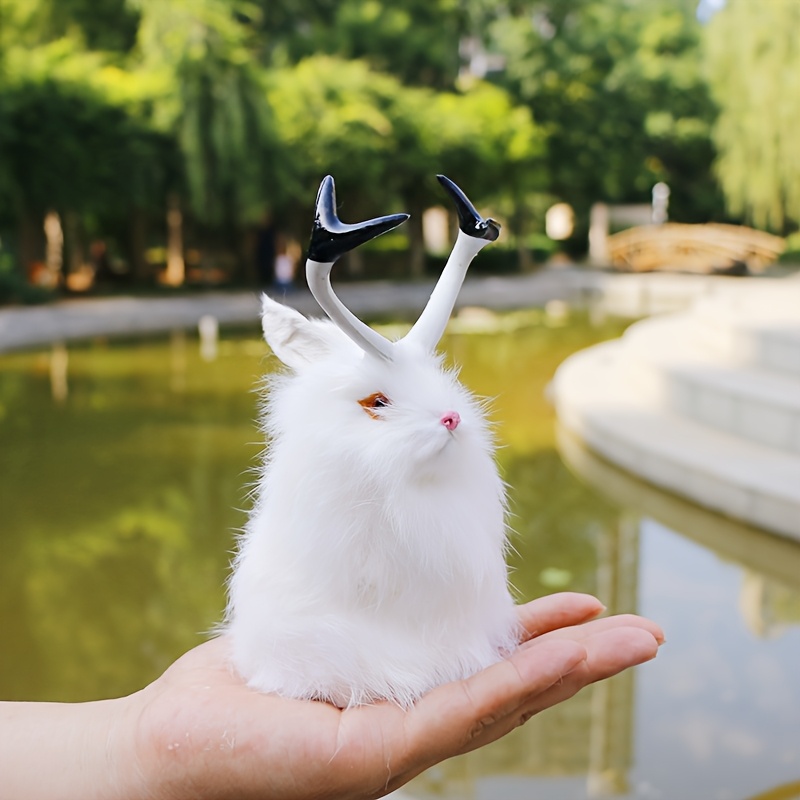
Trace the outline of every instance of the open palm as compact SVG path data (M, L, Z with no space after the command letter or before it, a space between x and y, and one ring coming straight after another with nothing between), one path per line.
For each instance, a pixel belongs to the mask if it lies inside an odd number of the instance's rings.
M387 794L437 762L495 741L539 711L567 699L588 684L653 658L664 637L656 624L632 615L594 619L603 609L597 599L584 595L565 593L536 600L518 609L527 640L507 659L465 680L443 685L424 696L407 712L389 702L341 710L325 703L293 700L251 691L229 667L227 639L223 636L191 650L137 696L136 769L148 792L159 798L374 798Z

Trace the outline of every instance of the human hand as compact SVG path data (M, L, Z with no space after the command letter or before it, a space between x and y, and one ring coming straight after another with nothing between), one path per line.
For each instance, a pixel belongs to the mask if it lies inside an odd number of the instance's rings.
M437 762L495 741L540 711L568 699L586 685L653 658L664 636L656 623L631 615L594 619L604 608L595 598L565 592L536 600L518 608L526 640L509 658L469 678L435 688L407 711L387 702L341 710L323 702L298 701L251 691L229 667L228 642L224 636L199 646L182 657L151 685L129 698L128 721L132 751L128 771L129 797L152 797L158 800L273 798L277 800L305 800L312 798L375 798L386 795Z

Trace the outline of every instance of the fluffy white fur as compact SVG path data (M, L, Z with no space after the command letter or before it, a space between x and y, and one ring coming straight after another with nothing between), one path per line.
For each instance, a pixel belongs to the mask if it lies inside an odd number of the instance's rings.
M269 381L263 424L269 443L255 505L241 541L230 583L226 626L232 638L234 665L253 688L290 697L324 699L343 707L387 699L406 706L440 683L468 676L498 660L519 641L514 604L507 588L506 560L505 489L494 464L492 437L480 405L442 364L439 357L402 344L391 364L364 353L330 322L311 319L264 297L264 338L290 371ZM374 420L357 401L379 391L392 401ZM443 412L458 411L462 421L452 433L440 422Z

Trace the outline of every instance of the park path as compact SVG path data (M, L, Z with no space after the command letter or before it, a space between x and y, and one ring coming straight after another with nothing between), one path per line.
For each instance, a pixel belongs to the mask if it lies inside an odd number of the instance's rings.
M171 297L139 297L133 296L69 299L41 306L0 308L0 352L64 341L101 336L118 336L159 333L195 327L203 316L212 315L222 325L256 325L259 318L259 291L216 291L188 293ZM481 277L466 281L459 298L458 307L477 305L497 309L510 309L543 305L550 299L571 300L580 290L581 282L576 270L544 270L527 276ZM433 289L433 282L409 284L370 282L341 284L336 289L343 302L355 313L367 319L386 315L419 313ZM320 316L321 310L309 292L304 288L283 296L270 293L306 314Z
M256 325L259 317L259 293L254 290L239 292L214 291L177 294L172 297L142 297L132 296L68 299L41 306L0 308L0 353L19 349L99 336L123 336L160 333L195 327L203 316L212 315L222 325ZM574 267L552 267L524 275L467 278L459 295L457 307L478 306L497 310L542 307L554 299L580 306L601 302L608 312L630 317L685 308L694 298L713 292L716 286L741 279L710 276L661 274L629 275L605 273ZM336 290L343 302L355 313L366 319L402 314L419 314L435 284L431 281L418 283L369 282L338 284ZM282 298L306 315L321 316L319 305L305 288Z

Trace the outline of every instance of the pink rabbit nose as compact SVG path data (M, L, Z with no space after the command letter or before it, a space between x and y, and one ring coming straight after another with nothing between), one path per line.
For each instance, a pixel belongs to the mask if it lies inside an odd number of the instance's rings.
M452 431L456 429L460 423L461 419L457 411L449 411L441 416L440 422L444 425L447 430Z

